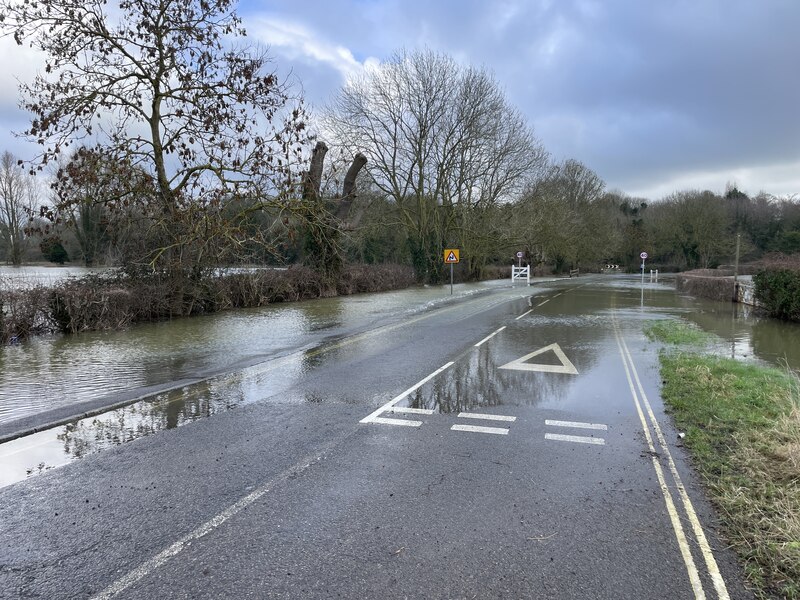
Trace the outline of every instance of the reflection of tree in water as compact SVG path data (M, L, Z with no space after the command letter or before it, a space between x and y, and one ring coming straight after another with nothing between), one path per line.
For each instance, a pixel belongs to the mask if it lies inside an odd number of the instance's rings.
M409 397L408 406L415 408L437 410L443 413L452 413L502 405L535 405L545 398L549 400L565 398L574 375L508 370L500 370L489 347L484 346L465 359L460 360L431 383L422 387ZM578 351L579 355L590 354L584 351ZM584 360L582 364L588 364L588 360Z
M116 446L163 430L172 428L231 409L241 404L244 399L242 391L208 382L204 382L156 396L153 400L141 401L103 414L67 424L57 438L63 443L64 453L75 458L81 458L109 447Z

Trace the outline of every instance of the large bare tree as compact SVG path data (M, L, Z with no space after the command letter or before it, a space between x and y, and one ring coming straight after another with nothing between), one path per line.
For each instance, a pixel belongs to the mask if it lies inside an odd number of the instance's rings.
M0 158L0 236L6 248L6 260L16 266L21 265L26 243L25 230L30 219L37 200L36 185L35 180L23 169L18 164L18 160L10 152L5 151Z
M396 203L409 237L409 246L418 278L433 281L441 271L441 248L448 243L464 245L467 260L480 261L481 243L469 244L481 237L480 219L474 219L476 209L483 209L511 196L523 187L526 178L538 172L546 162L546 153L518 111L511 107L493 76L484 69L461 66L448 56L428 50L399 52L386 62L350 79L338 92L325 113L324 122L332 141L354 153L359 150L366 155L368 168L377 188Z
M111 4L104 0L5 0L0 6L4 32L46 54L45 72L21 87L21 105L32 114L31 126L24 134L41 144L40 167L57 158L71 145L78 143L105 158L150 177L154 212L161 219L170 256L183 256L186 240L207 240L215 234L208 217L217 214L220 205L234 196L287 204L303 165L307 137L302 106L291 97L289 88L272 72L266 51L244 42L245 32L230 0L121 0ZM141 194L139 182L129 193Z

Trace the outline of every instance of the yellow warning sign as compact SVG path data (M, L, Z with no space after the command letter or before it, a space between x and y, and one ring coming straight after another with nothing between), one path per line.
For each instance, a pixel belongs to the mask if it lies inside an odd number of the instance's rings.
M444 263L459 263L460 259L460 249L444 249Z

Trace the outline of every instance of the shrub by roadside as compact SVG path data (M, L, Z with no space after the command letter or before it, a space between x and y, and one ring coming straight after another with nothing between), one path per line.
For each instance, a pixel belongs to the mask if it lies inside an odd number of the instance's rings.
M398 265L353 265L347 267L338 282L331 283L312 270L300 265L284 270L261 270L226 274L198 279L157 274L131 278L119 273L108 276L93 275L77 279L68 279L50 288L35 285L22 289L0 288L0 342L56 331L75 333L82 331L122 329L132 324L220 311L228 309L264 306L268 304L366 292L386 291L408 287L415 282L412 268Z
M695 345L695 351L663 351L660 357L663 385L662 396L679 429L686 432L685 443L696 467L704 479L712 500L722 515L725 535L744 561L747 577L757 586L762 597L800 598L800 410L800 381L792 373L701 353L697 348L708 340L681 321L658 322L646 331L651 338L679 345Z
M771 257L764 262L764 269L754 276L755 290L755 295L772 317L787 320L800 321L800 255L784 256L779 255Z

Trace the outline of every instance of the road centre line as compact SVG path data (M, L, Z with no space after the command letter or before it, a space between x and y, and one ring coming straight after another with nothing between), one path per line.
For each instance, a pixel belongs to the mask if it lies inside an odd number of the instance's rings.
M479 433L506 435L509 433L509 429L505 428L478 426L456 424L451 427L451 431L457 431Z
M601 424L588 423L576 422L553 420L546 420L545 424L550 426L565 427L589 429L604 430L608 429L607 425Z
M518 320L526 316L532 312L533 312L533 309L531 309L529 310L515 318L515 320Z
M696 539L719 600L729 600L729 595L724 581L693 505L683 484L660 426L645 392L629 349L625 341L620 334L616 318L614 318L614 326L618 344L624 361L627 359L640 396L654 430L663 454L666 458L669 470L673 478L680 498ZM649 441L652 446L652 439L637 400L637 406ZM628 374L628 381L636 399L632 381Z
M454 364L455 362L451 361L446 364L426 377L391 400L360 421L360 423L381 422L376 419L381 413L391 408L413 392Z
M463 418L467 418L483 420L488 420L501 421L512 422L516 421L516 417L512 416L498 415L491 414L471 413L460 412L456 417Z
M479 342L474 345L474 347L479 347L483 344L502 331L506 328L506 326L502 326L494 332L489 335Z
M546 299L548 300L545 300L536 306L537 308L542 306L548 302L549 302L550 299Z
M562 441L578 443L583 443L599 445L605 445L605 440L602 438L557 434L545 433L545 439L557 441Z

